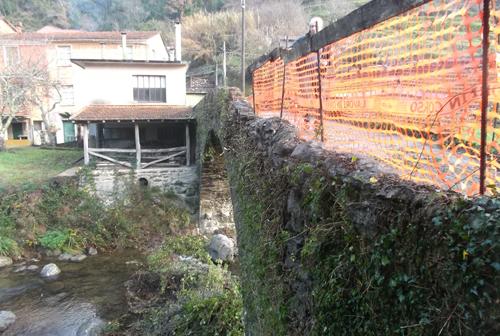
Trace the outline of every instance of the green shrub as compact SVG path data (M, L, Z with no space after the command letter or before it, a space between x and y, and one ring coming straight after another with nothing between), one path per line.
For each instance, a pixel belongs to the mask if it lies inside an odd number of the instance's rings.
M235 336L244 335L242 318L243 306L238 280L234 278L225 265L213 264L206 250L207 240L201 236L168 236L161 248L148 257L148 263L151 271L160 273L165 282L163 286L165 291L171 291L171 280L177 278L180 282L176 294L176 302L180 303L180 311L172 316L168 316L172 304L167 302L165 306L154 307L148 310L137 324L142 334L153 335L166 335L173 331L175 335L198 335L203 336L222 335ZM196 258L198 261L188 262L180 261L172 258L173 254Z
M14 214L15 208L19 207L18 201L18 197L16 195L7 196L0 199L0 236L12 236L13 233L15 233L15 222L13 212Z
M67 229L65 230L54 230L48 231L42 236L38 239L38 243L43 247L52 250L74 251L82 248L83 244L82 237L78 237L78 231L71 229Z
M190 235L185 236L167 236L161 248L156 251L148 257L148 262L153 270L161 272L167 271L171 265L171 255L173 254L187 256L191 256L202 262L211 263L211 260L206 248L207 244L207 240L203 236Z
M1 236L0 237L0 256L5 256L14 257L19 255L20 254L20 250L18 246L17 242L7 237Z
M242 315L243 309L243 303L239 287L236 281L232 280L225 284L225 288L221 291L205 296L203 291L192 290L187 293L185 302L182 307L182 312L175 328L176 334L181 335L191 335L210 336L215 335L226 336L238 336L244 334Z

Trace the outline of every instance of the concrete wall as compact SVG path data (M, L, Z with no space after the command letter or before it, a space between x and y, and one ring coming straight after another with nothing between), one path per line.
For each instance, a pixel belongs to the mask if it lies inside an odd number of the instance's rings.
M205 94L193 93L187 93L186 96L186 105L194 107L195 106L201 101L202 101L205 96Z

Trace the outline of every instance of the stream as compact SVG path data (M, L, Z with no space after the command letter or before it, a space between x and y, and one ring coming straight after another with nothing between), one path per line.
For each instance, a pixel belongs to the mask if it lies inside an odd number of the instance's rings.
M94 335L90 330L102 323L119 317L127 311L124 283L137 268L137 263L126 263L132 261L142 261L143 258L138 251L124 251L106 255L100 255L89 257L79 263L63 262L52 258L47 258L37 263L29 263L38 265L40 269L34 272L13 273L14 267L0 269L0 310L9 310L15 313L17 317L16 322L1 336L81 336ZM62 272L55 280L47 280L40 277L39 272L42 267L51 262L57 263Z

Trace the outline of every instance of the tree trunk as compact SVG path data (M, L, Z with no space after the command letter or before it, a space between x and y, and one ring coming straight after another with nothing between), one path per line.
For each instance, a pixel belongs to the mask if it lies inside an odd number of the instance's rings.
M5 151L6 149L5 144L5 140L3 135L1 133L0 135L0 152Z
M57 143L57 133L55 132L49 132L49 142L50 146L55 147Z

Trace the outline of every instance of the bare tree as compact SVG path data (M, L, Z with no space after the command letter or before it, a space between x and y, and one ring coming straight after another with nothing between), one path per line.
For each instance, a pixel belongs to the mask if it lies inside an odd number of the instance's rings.
M269 42L271 48L275 48L279 44L279 40L287 36L300 36L306 34L308 27L308 20L307 15L299 0L273 0L259 6L251 7L255 13L257 28L266 38Z
M31 96L31 103L37 107L42 117L43 123L48 136L48 142L51 146L55 146L57 142L56 138L58 129L56 115L53 113L57 106L61 102L60 83L51 79L48 70L41 68L37 70L38 74L35 78L36 93ZM42 135L42 142L45 142L45 136Z
M41 114L45 127L49 133L49 142L55 144L55 135L57 131L52 113L60 101L59 86L57 82L52 81L46 68L37 64L26 62L6 67L0 70L0 151L5 150L5 136L13 120L23 112L27 112L29 114L34 107L38 108Z
M9 127L16 116L18 116L23 110L28 109L33 96L36 92L36 85L35 85L37 73L36 69L26 64L18 64L3 68L0 72L0 151L5 149L5 136Z

